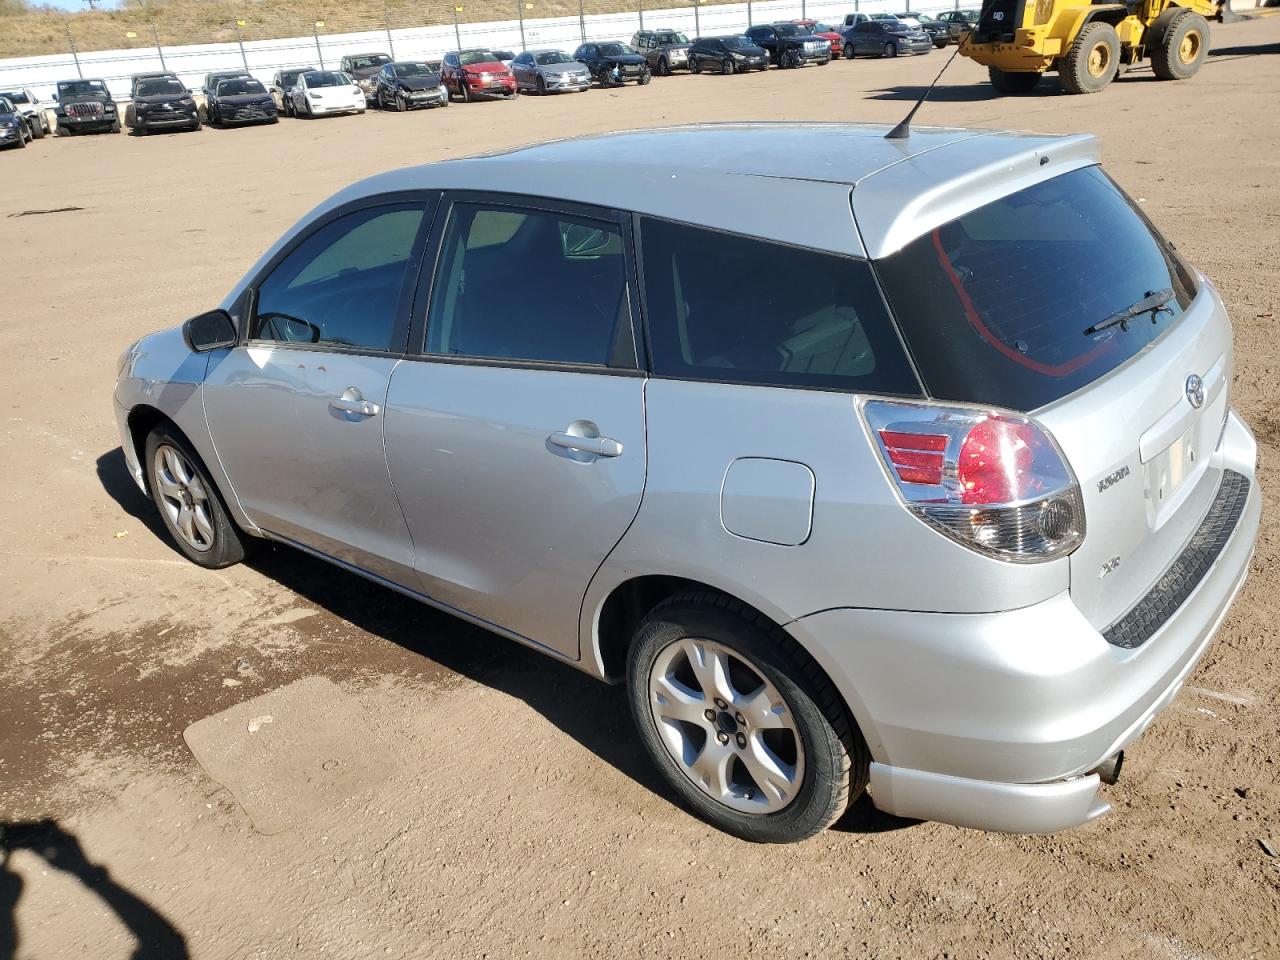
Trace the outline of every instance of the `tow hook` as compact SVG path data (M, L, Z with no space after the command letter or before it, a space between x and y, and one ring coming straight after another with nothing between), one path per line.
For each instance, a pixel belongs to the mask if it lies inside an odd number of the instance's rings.
M1108 785L1113 785L1118 781L1124 759L1124 751L1121 750L1101 762L1091 773L1097 774L1102 782Z

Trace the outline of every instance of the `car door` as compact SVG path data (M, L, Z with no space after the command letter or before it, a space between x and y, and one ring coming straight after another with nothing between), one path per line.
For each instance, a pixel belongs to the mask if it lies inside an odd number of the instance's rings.
M530 199L457 194L437 219L436 269L428 298L426 270L417 303L428 303L424 334L413 338L423 351L395 368L388 391L385 436L388 467L415 546L414 561L423 592L433 599L569 657L578 657L578 620L583 596L592 576L629 526L639 507L645 476L644 375L639 368L632 320L637 314L629 219L611 211Z
M880 50L880 24L874 21L867 20L857 25L855 29L856 38L855 45L855 52L859 54L878 54Z
M235 348L212 355L204 387L204 406L215 448L241 506L252 521L266 531L399 583L413 583L411 542L388 476L383 448L383 411L389 378L406 345L412 297L435 203L429 195L374 199L323 217L281 252L254 281L240 311L241 340Z

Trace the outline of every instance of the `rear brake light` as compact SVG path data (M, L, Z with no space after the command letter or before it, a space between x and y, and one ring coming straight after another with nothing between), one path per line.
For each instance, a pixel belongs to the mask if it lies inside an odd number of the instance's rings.
M1065 556L1078 546L1084 535L1083 501L1072 471L1050 435L1033 420L1014 414L992 410L892 401L866 401L860 408L900 498L913 513L951 539L985 554L1016 562L1033 562Z

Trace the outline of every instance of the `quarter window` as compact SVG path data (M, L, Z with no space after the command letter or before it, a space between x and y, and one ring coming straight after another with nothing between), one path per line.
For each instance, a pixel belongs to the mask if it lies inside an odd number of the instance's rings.
M454 205L443 243L428 318L427 352L443 355L595 365L607 365L613 357L616 331L626 331L622 340L631 351L629 302L621 228L616 223L530 209L463 203Z
M867 262L675 223L645 218L640 222L646 315L649 328L654 374L662 376L915 395L921 392Z
M405 345L397 308L416 239L422 225L424 211L419 205L394 205L359 211L332 221L307 238L275 268L258 289L252 339L281 342L329 344L377 351L400 350Z

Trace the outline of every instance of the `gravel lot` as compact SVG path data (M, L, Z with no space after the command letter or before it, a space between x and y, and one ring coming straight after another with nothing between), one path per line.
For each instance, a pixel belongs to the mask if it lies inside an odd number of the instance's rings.
M621 691L287 550L267 550L251 564L213 574L184 563L160 536L158 516L125 475L109 404L116 356L132 339L214 305L264 247L311 206L348 182L379 170L558 136L679 122L737 119L898 120L941 64L941 55L754 75L658 78L647 88L471 105L422 114L380 114L195 134L46 140L0 158L9 188L0 199L4 275L0 360L6 397L0 436L5 498L0 509L0 813L14 851L0 866L0 956L261 958L663 956L1261 958L1280 957L1280 865L1259 840L1280 851L1280 766L1278 513L1280 238L1279 17L1214 29L1214 54L1195 80L1168 85L1137 69L1100 96L1065 98L1051 82L1029 99L993 99L982 69L958 59L919 119L934 123L1098 134L1107 168L1224 293L1236 326L1235 402L1259 436L1266 510L1251 579L1191 683L1130 753L1108 818L1048 839L994 835L885 818L863 802L833 831L795 848L755 847L714 832L674 805L634 741ZM187 727L231 708L269 734L292 723L316 734L281 748L280 764L252 771L230 752L203 766L194 757L219 721ZM209 774L266 778L245 802ZM62 832L26 822L55 817Z

